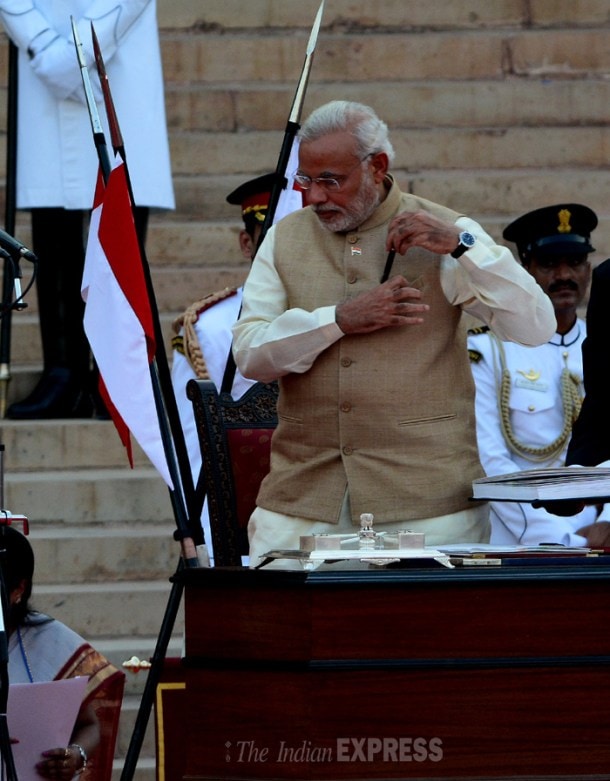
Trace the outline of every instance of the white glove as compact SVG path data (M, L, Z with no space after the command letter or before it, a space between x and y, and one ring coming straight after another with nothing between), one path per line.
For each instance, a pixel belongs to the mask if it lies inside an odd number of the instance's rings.
M58 100L71 99L86 104L86 97L74 42L58 37L53 42L33 57L31 63L33 70ZM98 76L94 68L89 68L89 73L92 90L96 102L103 102L103 96Z

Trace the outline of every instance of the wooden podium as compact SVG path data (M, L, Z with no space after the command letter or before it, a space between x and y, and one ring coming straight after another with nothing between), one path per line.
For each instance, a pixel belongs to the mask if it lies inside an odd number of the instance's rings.
M221 569L184 570L186 635L183 671L186 685L181 712L184 779L412 779L610 779L610 566L602 559L578 558L504 562L502 566L446 568L434 563L422 568L309 572Z

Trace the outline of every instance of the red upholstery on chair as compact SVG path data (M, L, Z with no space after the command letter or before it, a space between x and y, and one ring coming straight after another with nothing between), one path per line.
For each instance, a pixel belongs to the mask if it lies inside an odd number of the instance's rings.
M219 394L211 380L191 380L187 385L187 395L192 402L203 462L201 477L207 496L215 566L241 566L241 557L248 554L246 527L255 504L260 484L269 469L270 447L273 431L277 423L276 409L278 390L277 384L255 384L239 399L235 400L228 394Z
M237 521L240 528L246 528L251 514L255 507L258 491L263 478L268 473L270 465L270 445L273 429L264 429L247 428L245 429L228 429L226 433L233 473L237 517Z

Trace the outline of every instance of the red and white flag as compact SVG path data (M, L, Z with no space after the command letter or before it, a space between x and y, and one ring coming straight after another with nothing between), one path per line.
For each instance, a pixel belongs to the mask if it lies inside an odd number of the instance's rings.
M104 187L99 177L90 225L81 293L85 303L84 328L101 377L100 390L133 466L130 433L135 439L172 490L173 486L163 444L150 369L156 350L153 316L133 216L132 206L124 163L118 157Z

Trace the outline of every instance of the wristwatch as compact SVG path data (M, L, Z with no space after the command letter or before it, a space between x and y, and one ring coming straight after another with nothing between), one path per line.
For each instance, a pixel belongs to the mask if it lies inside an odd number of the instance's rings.
M459 235L459 243L454 251L450 253L453 258L458 258L474 246L476 239L472 234L466 231L462 231Z

